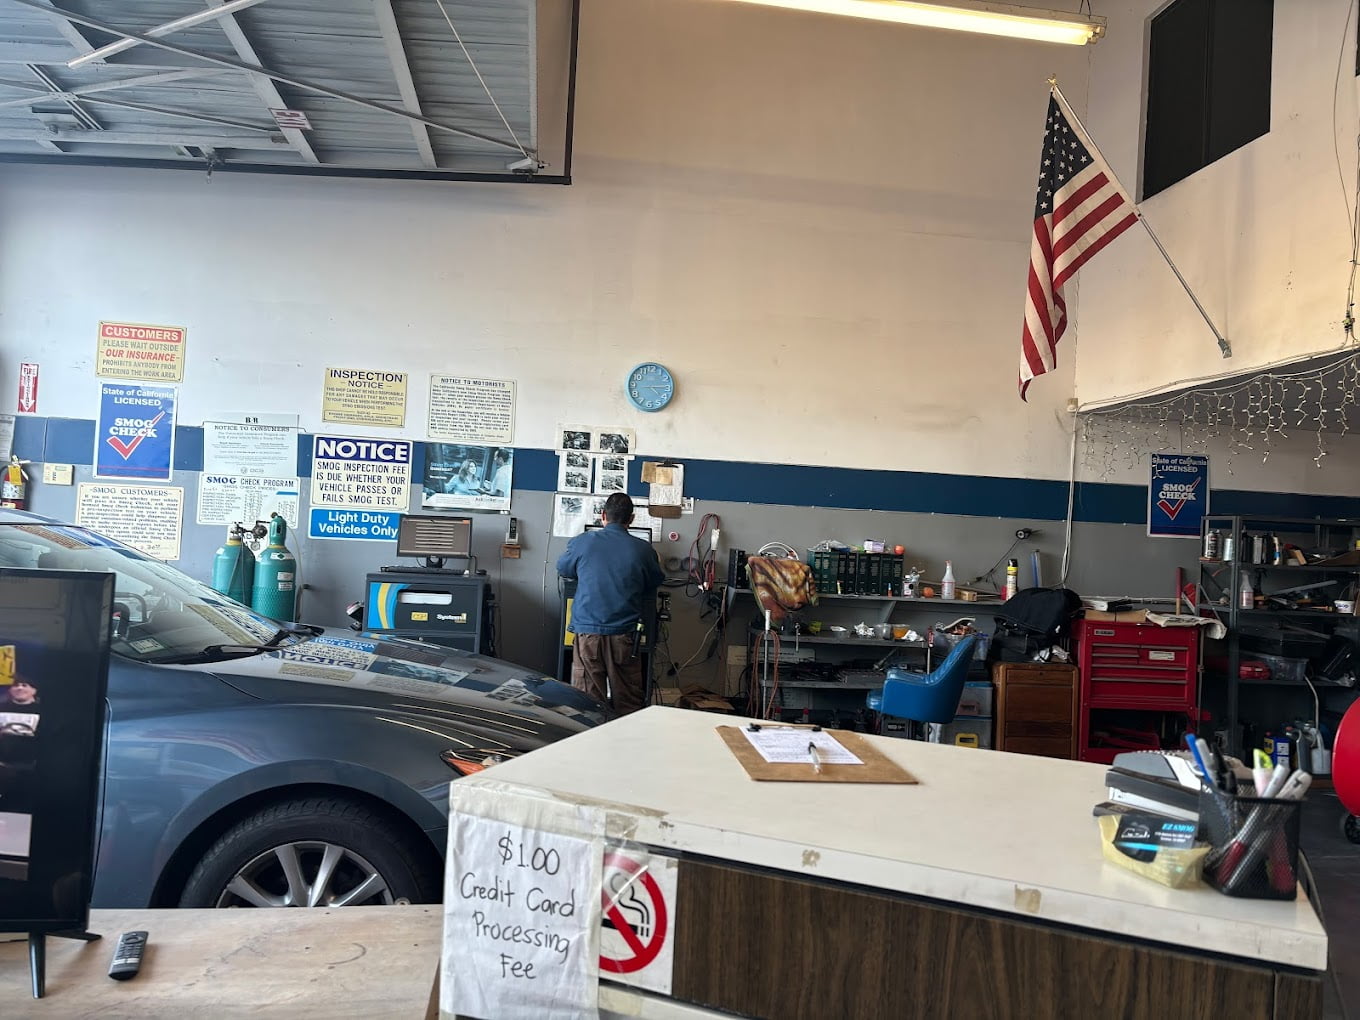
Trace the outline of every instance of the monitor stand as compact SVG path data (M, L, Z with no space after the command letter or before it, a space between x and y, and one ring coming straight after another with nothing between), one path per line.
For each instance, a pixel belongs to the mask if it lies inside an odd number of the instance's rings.
M65 938L89 942L101 939L101 935L87 931L70 931L66 932L36 933L29 932L28 939L32 994L35 999L43 998L45 991L45 941L49 933L52 937Z

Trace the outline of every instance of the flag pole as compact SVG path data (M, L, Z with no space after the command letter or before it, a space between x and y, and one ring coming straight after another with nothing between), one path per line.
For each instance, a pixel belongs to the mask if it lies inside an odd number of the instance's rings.
M1124 192L1138 219L1161 255L1214 335L1223 357L1229 359L1232 355L1231 346L1222 334L1176 265L1147 221L1138 205ZM1122 184L1115 178L1109 163L1100 152L1086 129L1072 109L1058 86L1056 78L1048 78L1051 91L1061 106L1065 115L1080 131L1086 144L1109 170L1114 183L1123 192Z

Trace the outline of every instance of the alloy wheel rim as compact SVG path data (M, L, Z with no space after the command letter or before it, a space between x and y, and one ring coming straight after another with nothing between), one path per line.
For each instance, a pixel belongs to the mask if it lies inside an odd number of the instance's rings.
M375 867L361 855L345 847L324 841L307 840L286 843L270 848L246 863L226 885L216 903L219 908L246 907L333 907L359 905L390 905L399 902Z

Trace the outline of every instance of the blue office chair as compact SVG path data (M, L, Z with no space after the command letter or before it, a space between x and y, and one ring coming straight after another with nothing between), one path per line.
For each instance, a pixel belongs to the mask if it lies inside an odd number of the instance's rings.
M976 635L969 635L958 642L941 664L929 674L920 674L895 667L888 670L886 682L881 690L869 692L866 699L868 708L873 711L922 723L946 723L954 720L977 640Z

